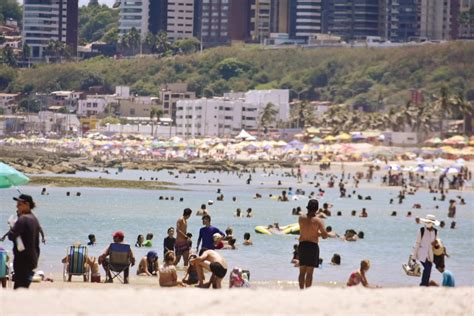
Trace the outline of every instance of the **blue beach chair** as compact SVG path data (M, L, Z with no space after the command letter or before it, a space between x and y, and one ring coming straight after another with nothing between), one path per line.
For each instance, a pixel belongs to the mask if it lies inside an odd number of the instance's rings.
M7 281L11 279L9 275L8 266L8 256L6 250L2 249L0 249L0 278L2 287L7 285Z
M106 278L106 282L113 282L113 279L117 278L119 280L123 283L125 283L125 279L127 279L129 274L129 268L131 264L130 256L131 252L130 245L126 244L116 243L111 243L109 249L109 256L107 264L110 275L107 272ZM123 279L121 274L123 273Z
M88 282L89 278L89 266L87 265L88 251L87 246L75 245L69 247L67 253L67 260L64 265L64 281L71 281L72 276L83 276L84 282Z

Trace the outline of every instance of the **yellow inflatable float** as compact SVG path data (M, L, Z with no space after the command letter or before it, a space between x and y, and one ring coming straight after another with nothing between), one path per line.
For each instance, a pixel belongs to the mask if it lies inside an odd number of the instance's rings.
M276 234L276 235L283 234L299 234L300 232L300 228L298 223L294 223L289 225L277 228L273 227L273 225L265 226L256 226L255 228L255 232L261 234L271 235Z

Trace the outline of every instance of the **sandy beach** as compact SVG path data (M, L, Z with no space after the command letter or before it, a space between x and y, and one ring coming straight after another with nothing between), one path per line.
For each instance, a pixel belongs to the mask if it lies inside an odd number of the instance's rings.
M12 291L0 291L0 314L5 315L95 315L100 314L129 315L225 315L229 314L254 315L295 315L302 314L327 315L472 315L474 311L472 298L474 294L473 287L449 288L420 288L416 287L404 288L368 289L361 287L347 288L316 286L303 292L295 288L279 289L270 288L207 290L191 288L160 288L157 284L143 288L132 285L77 283L67 284L60 281L47 286L38 285L20 293Z

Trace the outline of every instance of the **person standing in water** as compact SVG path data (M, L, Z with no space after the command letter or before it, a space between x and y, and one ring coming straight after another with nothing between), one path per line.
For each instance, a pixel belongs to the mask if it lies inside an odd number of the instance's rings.
M178 265L182 255L184 264L186 267L188 264L190 247L189 246L188 238L187 233L187 221L190 217L193 211L189 208L185 208L183 212L183 216L177 221L176 228L176 233L177 235L175 245L175 250L176 260L173 265Z
M316 213L319 208L319 201L313 199L308 202L307 209L307 214L299 216L300 235L298 248L299 260L299 276L298 280L300 289L303 289L311 287L313 278L313 274L314 268L319 266L319 246L318 244L320 235L325 240L328 236L328 235L323 222L320 218L316 217Z
M430 279L432 266L434 260L433 247L436 245L437 231L434 227L434 225L439 226L439 222L434 215L428 214L425 219L424 217L419 220L425 224L425 226L420 228L418 232L415 246L412 255L412 260L419 260L423 266L423 271L420 286L429 286Z

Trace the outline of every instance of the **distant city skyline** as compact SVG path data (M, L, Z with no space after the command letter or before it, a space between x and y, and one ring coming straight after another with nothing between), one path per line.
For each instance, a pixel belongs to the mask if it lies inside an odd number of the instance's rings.
M115 2L115 0L99 0L99 3L109 5L107 6L112 6ZM79 0L79 6L86 5L88 4L89 0ZM23 4L24 1L22 0L17 0L18 3Z

